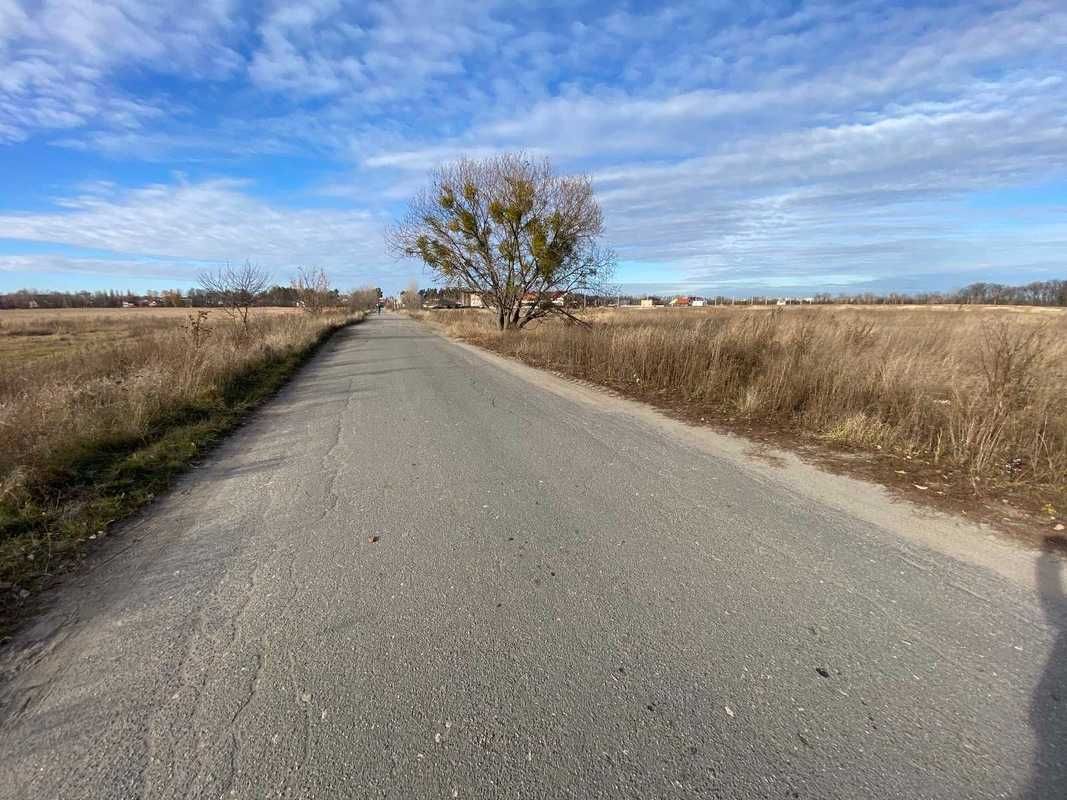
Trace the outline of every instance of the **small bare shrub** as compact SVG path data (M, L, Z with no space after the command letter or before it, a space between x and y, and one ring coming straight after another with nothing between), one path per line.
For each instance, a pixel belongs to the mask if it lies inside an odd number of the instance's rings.
M199 350L206 340L211 331L207 324L209 312L200 308L194 313L188 315L188 323L186 327L194 351Z
M212 300L222 307L244 334L249 333L249 317L251 308L259 297L266 289L270 280L270 274L247 260L242 266L236 268L229 265L212 272L204 272L199 277L199 283Z
M1026 402L1039 379L1039 372L1046 350L1045 325L1035 326L1029 329L1020 329L1005 320L998 320L986 328L978 353L978 360L981 373L985 380L985 389L988 397L1013 405Z
M311 270L305 270L301 268L291 284L297 294L299 305L307 312L316 316L323 314L332 307L337 305L336 298L332 290L328 274L323 269Z
M418 291L418 287L416 281L410 281L406 289L401 292L401 301L405 310L409 311L419 311L422 307L422 298Z

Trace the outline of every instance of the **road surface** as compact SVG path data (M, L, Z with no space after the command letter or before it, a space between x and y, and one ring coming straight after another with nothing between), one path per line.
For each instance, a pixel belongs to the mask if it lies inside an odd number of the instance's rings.
M901 798L1067 797L1067 612L1057 557L1024 551L968 525L892 503L880 490L748 449L743 442L666 419L636 404L449 342L417 323L389 314L341 334L273 401L164 499L108 540L91 567L57 592L51 610L6 653L0 711L0 798L348 797L373 798Z

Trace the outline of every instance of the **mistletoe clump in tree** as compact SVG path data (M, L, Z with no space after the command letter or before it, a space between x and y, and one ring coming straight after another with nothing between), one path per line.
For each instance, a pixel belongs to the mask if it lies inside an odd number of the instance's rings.
M398 255L421 259L446 287L479 294L483 303L496 311L500 329L521 328L535 320L555 313L574 319L561 299L572 293L598 293L614 268L614 254L597 243L603 227L603 216L587 176L557 176L548 161L533 161L521 155L506 154L479 161L464 159L433 172L429 186L413 199L406 216L391 232L391 245Z

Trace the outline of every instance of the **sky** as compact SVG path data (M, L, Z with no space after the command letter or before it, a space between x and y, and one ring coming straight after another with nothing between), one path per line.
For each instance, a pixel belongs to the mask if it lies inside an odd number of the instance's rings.
M1019 283L1067 276L1067 2L1049 0L912 3L732 1L664 3L414 1L250 3L222 0L0 0L0 290L190 287L204 269L251 259L285 284L298 267L323 267L339 286L377 285L389 291L431 279L418 264L393 259L383 234L435 166L452 159L515 150L550 158L560 172L590 174L605 215L604 240L618 255L616 281L625 292L805 295L811 293L951 289L978 280Z

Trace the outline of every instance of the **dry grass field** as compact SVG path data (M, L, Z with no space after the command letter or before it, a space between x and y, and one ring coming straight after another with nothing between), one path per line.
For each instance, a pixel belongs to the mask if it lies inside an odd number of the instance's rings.
M134 308L122 309L0 310L0 357L4 364L19 364L43 356L70 354L75 350L87 347L91 349L99 344L115 344L135 340L144 335L186 325L192 308ZM255 309L256 316L260 318L295 314L296 310L289 308ZM208 318L211 324L221 323L225 315L221 310L212 310Z
M588 328L554 319L518 333L498 333L489 314L449 311L428 315L453 335L544 368L601 384L689 416L752 433L816 445L819 449L870 455L868 474L932 498L954 498L960 508L975 499L1007 500L1029 513L1027 524L1052 532L1067 514L1067 313L1060 309L997 307L793 307L781 308L627 309L588 312Z
M27 594L29 588L76 557L85 541L105 531L107 523L131 512L164 488L186 465L240 419L241 414L275 390L320 341L353 318L341 314L313 316L293 309L254 310L247 332L217 309L198 322L195 309L121 309L112 310L0 311L0 607Z

